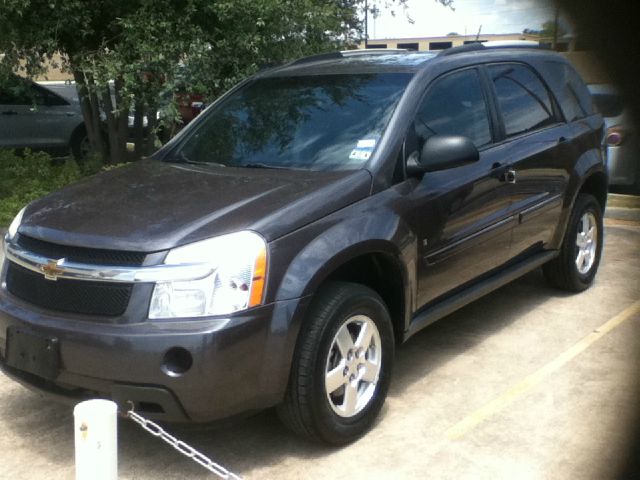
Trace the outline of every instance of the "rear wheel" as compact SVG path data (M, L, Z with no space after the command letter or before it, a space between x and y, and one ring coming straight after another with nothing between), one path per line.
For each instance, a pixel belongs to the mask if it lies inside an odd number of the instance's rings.
M602 213L600 205L592 195L579 193L572 211L559 256L544 266L543 270L546 278L552 286L570 291L579 292L589 287L594 280L599 264L602 250L603 236L603 228Z
M80 163L84 162L87 158L91 151L91 145L85 129L81 128L74 133L71 143L71 151L76 162Z
M393 332L388 311L383 301L373 290L358 284L334 282L321 289L310 308L311 313L301 332L295 354L288 388L284 402L278 408L279 415L284 424L296 433L311 439L337 445L345 444L357 438L367 431L375 420L384 402L390 381L394 350Z

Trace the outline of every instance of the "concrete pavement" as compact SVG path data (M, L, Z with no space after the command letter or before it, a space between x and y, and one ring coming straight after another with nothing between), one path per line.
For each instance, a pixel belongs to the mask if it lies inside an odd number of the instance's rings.
M576 296L549 289L538 270L425 329L398 349L394 377L386 406L375 429L353 445L337 450L303 442L282 428L271 410L215 429L198 427L170 427L170 431L245 478L298 479L302 478L363 479L431 478L436 479L616 479L638 422L640 349L640 222L607 215L603 263L594 287ZM0 480L74 478L72 410L42 398L0 375ZM130 422L120 421L120 479L157 479L212 478L208 473Z

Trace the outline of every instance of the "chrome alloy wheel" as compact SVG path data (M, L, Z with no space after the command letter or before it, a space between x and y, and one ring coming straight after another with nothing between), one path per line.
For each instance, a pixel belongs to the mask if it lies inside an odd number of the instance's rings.
M576 257L575 262L578 272L583 275L588 273L595 262L598 238L598 228L595 216L592 212L587 211L582 216L578 228L576 242Z
M353 417L363 410L372 400L379 377L382 363L382 349L380 336L377 326L371 318L363 315L357 315L347 319L338 330L331 344L325 368L325 390L330 406L336 414L342 417Z

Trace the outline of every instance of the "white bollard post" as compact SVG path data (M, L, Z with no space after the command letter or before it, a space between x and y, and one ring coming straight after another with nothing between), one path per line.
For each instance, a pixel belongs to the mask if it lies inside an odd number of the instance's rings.
M96 399L82 402L76 405L74 411L75 452L76 480L117 480L117 404L111 401Z

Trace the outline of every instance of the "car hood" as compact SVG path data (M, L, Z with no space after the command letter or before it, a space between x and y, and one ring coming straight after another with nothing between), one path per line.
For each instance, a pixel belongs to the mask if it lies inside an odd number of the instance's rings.
M32 237L60 244L95 248L149 252L162 250L223 234L246 229L256 231L270 241L369 195L371 186L371 177L369 171L323 172L219 167L164 163L159 161L146 160L91 177L33 202L26 210L19 232Z

